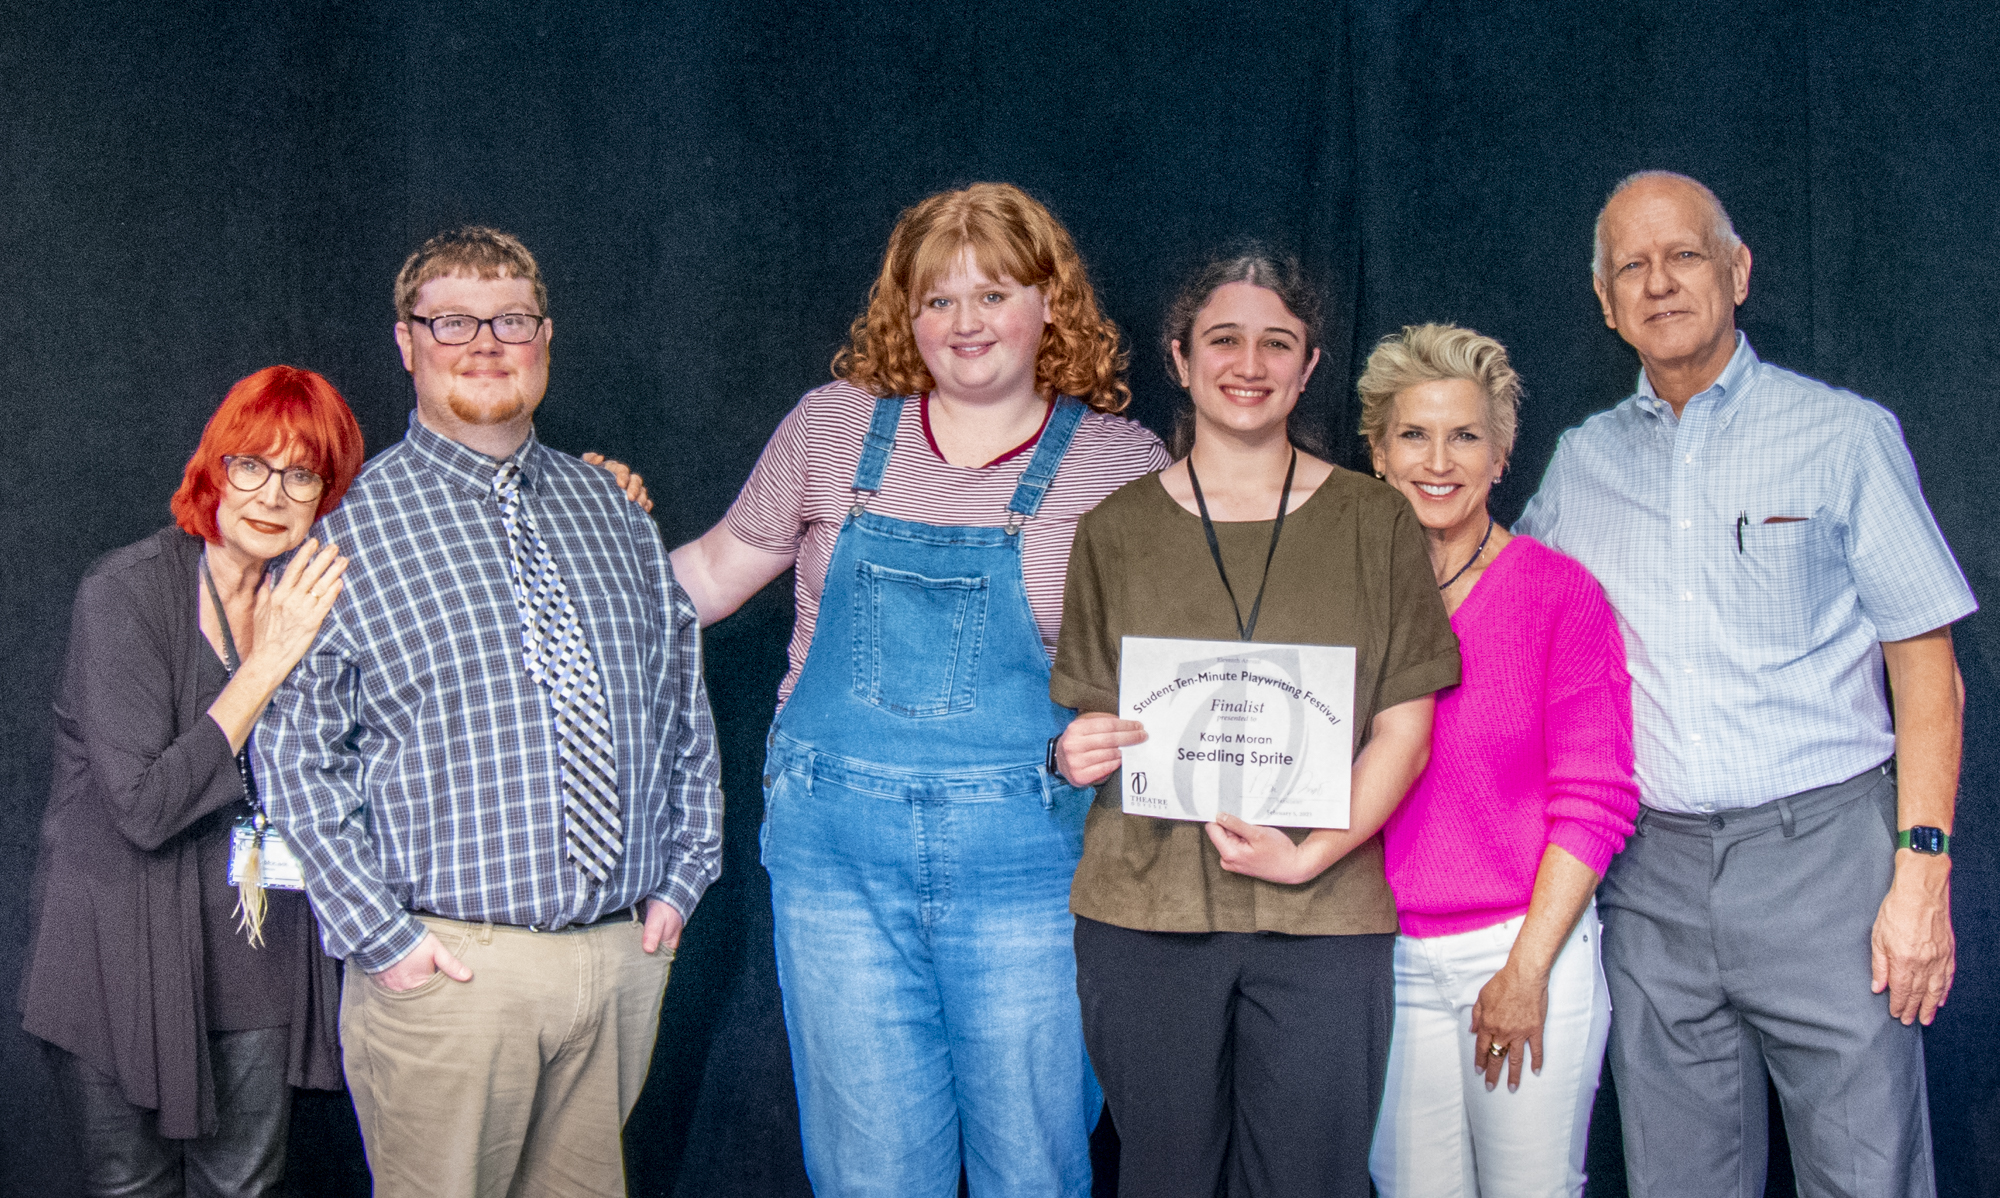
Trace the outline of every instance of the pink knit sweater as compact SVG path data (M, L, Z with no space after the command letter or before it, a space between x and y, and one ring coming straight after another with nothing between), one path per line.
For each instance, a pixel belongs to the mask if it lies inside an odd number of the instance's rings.
M1557 844L1601 875L1632 831L1637 811L1630 687L1621 632L1603 591L1582 565L1528 537L1516 536L1495 558L1451 620L1461 644L1462 684L1438 693L1430 765L1384 827L1385 865L1404 934L1421 937L1455 934L1501 923L1527 911L1544 847Z

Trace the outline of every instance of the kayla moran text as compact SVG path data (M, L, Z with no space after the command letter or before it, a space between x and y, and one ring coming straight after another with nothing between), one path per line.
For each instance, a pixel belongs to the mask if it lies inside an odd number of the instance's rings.
M1198 740L1203 743L1232 744L1254 744L1267 745L1273 743L1272 736L1238 732L1210 732L1204 731L1198 733Z
M1216 748L1204 749L1191 749L1179 746L1176 751L1176 759L1180 761L1195 761L1224 763L1241 767L1247 763L1252 766L1276 765L1287 766L1294 764L1294 757L1285 753L1251 751L1247 753Z

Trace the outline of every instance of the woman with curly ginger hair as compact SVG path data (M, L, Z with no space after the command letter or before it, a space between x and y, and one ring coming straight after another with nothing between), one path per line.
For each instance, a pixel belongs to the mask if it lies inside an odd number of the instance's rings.
M1083 264L1067 232L1044 207L1010 184L977 184L963 190L935 195L905 213L892 233L879 276L871 288L868 307L850 326L850 343L835 356L832 373L877 396L928 392L935 384L916 343L912 295L948 272L968 249L982 272L993 279L1005 277L1042 291L1048 312L1035 361L1034 390L1042 399L1055 394L1074 395L1096 411L1117 414L1130 403L1130 391L1122 377L1128 363L1116 326L1100 314Z
M1047 697L1069 550L1080 517L1118 487L1169 463L1157 437L1115 414L1129 401L1117 328L1102 316L1070 237L1044 206L1009 184L979 184L933 196L901 215L865 310L832 367L838 381L809 392L781 423L724 521L672 555L676 574L707 624L725 616L788 568L795 568L797 621L767 756L762 859L772 878L775 937L808 1169L816 1193L950 1194L964 1165L974 1195L1088 1195L1088 1136L1102 1105L1082 1041L1067 898L1090 797L1045 766L1046 746L1072 716Z

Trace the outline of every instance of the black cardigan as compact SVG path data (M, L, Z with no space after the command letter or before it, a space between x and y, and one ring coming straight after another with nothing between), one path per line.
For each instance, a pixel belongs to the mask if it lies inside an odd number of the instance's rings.
M19 998L26 1030L116 1077L127 1102L157 1111L160 1134L183 1139L214 1133L216 1116L207 1040L201 894L193 826L244 797L242 783L226 736L206 713L214 695L201 693L201 654L213 653L199 629L197 565L203 542L173 527L106 555L85 574L75 600L64 674L56 703L51 785L35 885L35 929ZM292 1085L338 1090L341 1082L337 1037L338 981L334 963L310 943L293 990L288 1076ZM314 921L299 920L300 935L315 939Z

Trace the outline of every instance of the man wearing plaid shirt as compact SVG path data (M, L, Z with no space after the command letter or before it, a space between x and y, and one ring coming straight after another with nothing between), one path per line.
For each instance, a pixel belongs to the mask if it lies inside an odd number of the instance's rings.
M675 579L655 527L603 471L540 445L531 418L546 389L551 325L536 262L515 238L471 227L431 238L398 276L396 337L418 398L405 440L371 460L341 506L315 532L354 561L314 649L274 699L257 742L257 770L272 815L298 854L328 952L349 962L340 1018L346 1069L379 1195L624 1194L621 1133L648 1071L671 958L686 919L719 868L722 793L694 609Z
M1766 1168L1766 1079L1776 1083L1802 1195L1924 1196L1935 1194L1920 1030L1948 995L1954 967L1947 852L1958 778L1963 697L1949 626L1977 606L1926 505L1896 418L1878 405L1760 361L1735 326L1735 308L1748 297L1751 258L1711 191L1686 177L1649 171L1622 182L1599 215L1594 276L1606 321L1640 354L1638 393L1566 434L1518 528L1581 560L1606 588L1626 632L1642 800L1638 829L1601 884L1604 964L1614 1008L1609 1052L1620 1102L1630 1191L1637 1196L1762 1195Z

